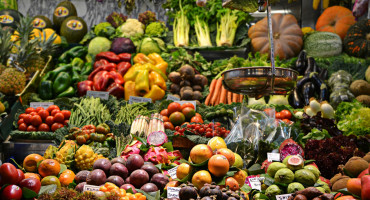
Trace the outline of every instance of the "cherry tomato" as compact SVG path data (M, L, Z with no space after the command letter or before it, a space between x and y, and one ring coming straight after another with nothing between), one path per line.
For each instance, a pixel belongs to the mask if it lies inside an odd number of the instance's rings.
M207 131L205 135L207 138L213 137L213 133L211 131Z
M18 130L21 131L26 131L27 129L27 124L25 123L20 124L18 126Z
M38 114L42 119L43 120L47 119L45 118L49 116L49 112L48 111L44 109L45 110L42 110L38 111Z
M175 130L175 129L172 123L170 122L164 122L164 128L166 129Z
M185 103L181 105L181 110L182 110L187 107L191 107L191 108L195 109L194 105L191 103Z
M54 117L52 116L48 116L47 118L46 116L45 123L48 124L50 127L54 122Z
M35 111L36 112L31 112L30 115L33 116L37 115L39 114Z
M63 123L64 121L64 115L60 112L56 113L54 116L53 114L54 118L54 122Z
M26 115L26 113L23 113L19 115L19 119L24 119L24 118Z
M41 126L38 127L38 131L40 131L49 132L50 130L49 125L45 124L47 123L43 123L39 125Z
M18 173L16 167L10 163L5 163L0 166L0 173L3 185L4 184L17 184L18 178Z
M288 110L283 110L280 112L284 120L285 119L289 119L290 120L292 116L291 112Z
M282 114L279 112L278 111L275 115L275 118L278 119L283 119Z
M53 132L54 132L58 129L63 127L63 124L59 123L54 123L53 125L52 123L51 130Z
M40 116L39 115L36 115L32 116L31 120L31 124L36 127L40 125L42 122L42 120Z
M51 111L55 109L60 110L60 108L59 107L55 105L53 105L49 106L46 110L50 113L51 113Z
M37 129L35 126L31 125L30 124L27 128L28 133L29 132L33 132L38 130Z
M67 110L62 110L61 112L64 116L65 119L69 119L71 114L71 111Z
M63 125L66 126L68 125L69 121L70 120L64 120Z
M163 116L167 116L168 118L168 109L165 109L163 110L159 113Z
M193 123L203 123L203 121L201 117L195 116L191 118L190 122Z
M31 124L31 120L32 116L30 114L26 114L23 119L26 124Z
M25 112L27 114L29 114L36 111L34 108L30 107L26 109Z
M56 114L60 112L60 110L56 109L55 109L51 111L50 114L51 116L55 116Z
M19 125L23 123L24 123L24 118L23 120L22 118L18 120L17 124Z
M203 133L205 132L205 129L203 128L199 128L198 132L202 134Z
M178 126L177 126L175 127L175 131L177 131L181 128Z
M37 107L35 111L36 112L38 113L40 110L44 110L44 108L42 107Z

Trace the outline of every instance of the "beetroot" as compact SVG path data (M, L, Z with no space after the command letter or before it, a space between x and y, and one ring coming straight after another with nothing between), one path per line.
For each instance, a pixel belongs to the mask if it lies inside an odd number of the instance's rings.
M289 138L289 139L284 140L282 144L281 144L279 148L280 155L280 159L282 162L285 158L286 157L290 155L300 155L303 159L304 155L304 152L301 146L300 146L293 140Z

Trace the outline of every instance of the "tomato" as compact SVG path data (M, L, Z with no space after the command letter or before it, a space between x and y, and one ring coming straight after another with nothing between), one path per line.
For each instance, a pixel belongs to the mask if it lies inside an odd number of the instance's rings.
M195 116L191 118L190 122L193 123L203 123L203 121L201 117Z
M19 125L23 123L24 123L24 118L23 120L22 118L18 120L17 124Z
M21 171L23 170L17 169L18 177L18 179L17 184L24 179L25 179L25 176L23 172Z
M35 111L36 112L31 112L30 115L33 116L37 115L39 114Z
M40 125L42 122L42 120L40 116L39 115L36 115L32 116L31 120L31 124L36 127Z
M202 134L203 133L205 132L205 129L201 127L202 128L199 128L198 132Z
M281 113L283 119L289 119L289 121L292 117L292 115L290 111L288 110L283 110L279 113Z
M38 115L43 119L41 120L45 120L47 116L48 117L49 116L49 112L46 110L40 110L39 112L38 110Z
M24 118L26 115L26 113L21 113L23 114L20 114L18 118L20 119L24 119Z
M31 125L30 124L27 128L28 133L29 132L33 132L38 130L37 129L35 126Z
M169 118L167 116L163 116L163 122L169 122Z
M205 135L207 138L213 137L213 132L209 131L207 131Z
M22 191L20 187L16 185L8 185L7 188L6 186L2 192L2 196L1 194L3 200L20 200L22 197Z
M71 114L71 111L67 110L62 110L61 112L63 115L65 119L69 119Z
M54 117L52 116L48 116L47 118L46 116L45 123L48 124L50 127L54 122Z
M165 109L163 110L159 113L163 116L167 116L168 118L169 114L168 116L169 112L168 114L168 109Z
M63 125L66 126L68 125L69 121L70 120L64 120Z
M60 108L59 107L55 105L53 105L49 106L46 110L50 113L51 113L51 111L55 109L60 110Z
M23 124L19 124L18 129L20 131L26 131L27 129L27 124L25 123L21 123Z
M35 108L30 107L26 109L25 112L27 114L29 114L36 111Z
M54 118L54 122L63 123L64 121L64 115L60 112L56 113L54 116L53 114Z
M27 125L30 124L31 124L31 120L32 116L30 114L26 114L23 119L24 119L24 121Z
M4 184L17 184L18 182L18 173L16 167L10 163L5 163L0 166L0 173L3 185Z
M185 103L181 105L181 110L182 110L187 107L190 107L195 110L195 108L193 104L191 103Z
M169 104L168 107L168 115L170 115L175 112L181 112L181 106L180 104L176 102L173 102Z
M175 130L175 129L172 123L170 122L164 122L164 128L166 129Z
M196 113L195 116L202 118L202 116L198 113Z
M60 110L56 109L55 109L51 111L50 114L51 116L55 116L56 114L60 112Z
M38 131L40 131L49 132L50 130L49 125L45 123L44 123L40 124L40 126L38 127Z
M35 111L36 112L38 113L40 110L44 110L44 108L42 107L37 107Z
M52 123L51 130L53 132L54 132L58 129L63 127L63 124L59 123L54 123L53 125Z
M282 116L283 115L279 112L278 112L275 114L275 118L278 119L283 119Z

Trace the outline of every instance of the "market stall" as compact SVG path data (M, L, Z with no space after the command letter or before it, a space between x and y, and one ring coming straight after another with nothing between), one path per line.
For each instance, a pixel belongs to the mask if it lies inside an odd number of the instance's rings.
M1 146L0 185L1 199L48 199L187 200L240 200L244 199L291 200L335 200L370 199L370 39L370 23L367 12L370 7L367 0L345 1L271 1L173 0L148 2L144 1L95 1L88 4L83 1L24 1L2 0L0 4L0 135Z

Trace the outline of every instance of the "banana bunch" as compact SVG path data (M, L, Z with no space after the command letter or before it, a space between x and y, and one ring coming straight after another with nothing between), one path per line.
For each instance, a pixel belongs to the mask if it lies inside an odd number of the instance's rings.
M313 9L316 10L317 10L321 1L322 0L313 0ZM329 5L329 0L323 0L323 9L326 9Z

